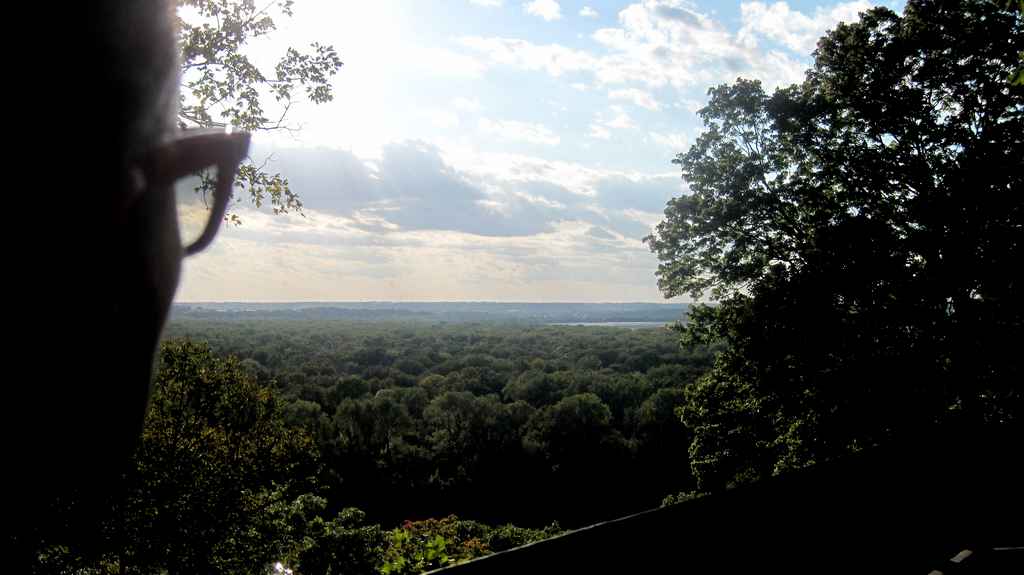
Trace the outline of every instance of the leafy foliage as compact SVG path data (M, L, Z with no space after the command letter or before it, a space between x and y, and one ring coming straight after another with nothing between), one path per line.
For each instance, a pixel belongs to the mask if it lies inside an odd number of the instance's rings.
M507 525L493 528L478 522L460 519L456 516L451 515L441 519L431 519L420 521L407 521L399 528L390 532L390 545L385 553L379 570L383 575L400 574L410 575L483 556L491 553L542 540L562 533L557 522L543 529L528 529Z
M235 360L215 358L207 346L194 343L164 344L149 411L139 447L127 479L128 495L116 510L110 530L119 547L119 564L126 569L149 570L160 567L173 572L222 573L259 570L281 556L293 532L288 519L298 498L311 489L317 462L312 440L303 430L285 425L276 394L249 379Z
M758 82L742 80L711 89L709 103L700 113L706 129L689 151L675 158L692 193L670 201L663 222L646 241L659 258L659 286L666 295L710 296L720 304L695 307L683 332L684 343L724 343L713 371L694 388L680 414L693 435L691 465L701 488L709 490L806 465L875 444L905 430L953 418L998 426L1021 417L1020 367L1008 345L1022 337L1022 295L1015 271L1022 254L1024 87L1005 81L1018 64L1024 40L1024 18L996 2L909 1L902 16L878 7L821 38L805 82L766 94Z
M689 492L681 492L677 494L671 494L665 497L662 502L662 507L683 503L697 498L703 496L701 492L691 491Z
M388 544L388 535L378 524L367 525L365 513L355 508L346 508L328 522L320 515L316 515L305 524L301 547L286 560L291 564L297 565L301 573L309 575L352 574L373 574L377 572ZM325 502L320 498L318 511L322 511Z
M289 47L271 72L260 69L243 51L249 43L269 35L276 29L275 18L292 16L293 0L272 1L259 7L254 0L178 0L178 41L182 71L182 90L178 118L180 127L232 126L251 132L292 129L285 123L289 110L300 94L316 105L334 99L330 80L343 64L332 46L312 42L307 53ZM275 214L302 209L302 203L283 175L266 171L265 166L249 160L240 167L235 186L247 191L252 203L258 208L268 201ZM204 179L202 191L212 191L212 182Z
M1009 81L1017 85L1024 85L1024 50L1021 50L1019 54L1020 61L1016 70L1012 72ZM1021 16L1024 17L1024 0L1004 0L1009 10L1016 9Z

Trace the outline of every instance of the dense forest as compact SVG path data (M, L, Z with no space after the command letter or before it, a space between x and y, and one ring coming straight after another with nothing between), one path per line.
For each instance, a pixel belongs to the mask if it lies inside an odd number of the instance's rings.
M706 348L681 349L674 334L665 328L634 329L557 326L516 327L497 324L441 325L407 325L320 321L208 322L183 320L168 327L167 337L209 342L214 352L239 358L245 371L280 394L287 421L310 431L323 458L330 503L334 509L355 505L383 523L455 513L475 519L541 526L556 521L570 527L656 506L665 495L691 487L684 451L689 439L674 410L684 402L684 388L710 367L712 355Z
M181 320L167 326L149 410L134 460L106 502L65 501L55 510L61 521L42 522L37 532L15 544L34 546L36 572L258 572L276 564L303 573L415 573L547 538L572 528L659 506L667 496L695 489L685 452L691 436L676 413L688 400L687 387L710 368L714 354L708 347L682 348L670 329L499 324L439 324L321 320L227 321Z

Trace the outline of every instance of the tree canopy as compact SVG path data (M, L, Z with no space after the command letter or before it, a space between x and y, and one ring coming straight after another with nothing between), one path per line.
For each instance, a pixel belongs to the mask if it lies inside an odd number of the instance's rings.
M1024 16L1001 3L980 0L953 4L931 0L910 0L902 16L882 7L869 10L855 23L841 24L820 40L804 82L767 93L757 81L741 80L709 90L710 102L699 112L706 129L689 151L675 158L691 193L671 200L656 231L645 240L659 259L658 282L666 296L708 297L718 304L694 307L683 335L686 342L722 341L726 346L710 375L692 389L681 416L695 435L690 451L693 470L705 488L717 488L737 478L754 478L875 444L901 429L955 417L1002 425L1021 416L1020 366L1011 347L1021 340L1024 296L1017 272L1022 258L1024 191L1024 87L1009 81L1024 46Z
M408 518L440 517L452 513L485 522L510 522L536 528L557 520L570 528L655 506L666 494L693 488L684 453L690 436L672 410L683 403L683 389L710 367L712 352L706 349L683 350L669 330L469 323L448 324L392 322L259 320L215 321L188 319L171 322L167 336L206 339L217 353L239 356L243 367L280 390L287 422L306 427L317 442L325 471L320 482L331 513L353 506L365 511L370 521L392 524Z
M208 344L181 341L164 343L144 429L129 468L111 494L88 516L72 513L84 502L66 498L49 522L14 539L15 562L25 560L23 571L33 573L262 573L290 571L307 575L335 573L416 573L549 537L562 531L555 522L540 530L504 524L492 526L441 512L438 519L402 522L401 527L386 529L360 509L332 502L317 478L339 473L350 480L358 458L348 459L332 470L321 467L320 446L329 447L336 437L356 454L369 451L372 458L393 459L393 465L380 476L409 484L423 468L414 458L427 455L414 436L435 451L436 470L425 470L458 490L485 478L476 473L492 442L518 443L517 428L525 426L528 415L510 416L520 405L503 406L494 395L477 397L466 391L446 391L431 400L423 389L384 388L370 398L367 390L342 400L334 421L323 421L320 403L293 397L287 385L284 394L256 380L255 360L216 356ZM297 346L308 361L301 370L317 379L332 371L310 347ZM362 497L389 499L401 494L387 485L368 486ZM302 333L313 337L321 335L304 324ZM261 339L249 332L247 342ZM334 383L334 377L312 384ZM594 397L597 409L608 410Z
M82 518L69 513L83 502L70 500L60 502L65 509L60 520L45 526L30 543L37 558L32 572L231 573L259 571L297 545L302 534L293 518L316 504L310 500L319 464L314 442L305 430L285 423L277 394L252 380L237 360L216 358L207 345L185 342L163 345L145 425L130 465L98 513Z

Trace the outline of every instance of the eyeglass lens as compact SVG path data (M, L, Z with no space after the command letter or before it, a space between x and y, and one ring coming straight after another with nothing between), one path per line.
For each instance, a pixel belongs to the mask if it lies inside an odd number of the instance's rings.
M175 184L175 200L180 234L183 247L192 246L202 235L207 226L211 224L216 225L220 222L211 222L215 206L215 193L217 189L218 173L218 168L214 166L203 170L200 174L179 179Z

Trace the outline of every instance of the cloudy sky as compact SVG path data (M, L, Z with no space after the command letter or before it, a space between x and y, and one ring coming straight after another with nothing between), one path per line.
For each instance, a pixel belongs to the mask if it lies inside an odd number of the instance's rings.
M334 45L345 64L334 80L335 101L324 105L296 105L287 120L296 130L256 138L252 157L285 175L306 206L303 216L275 216L241 206L242 226L224 228L211 249L186 261L177 301L444 300L541 301L662 301L654 274L658 262L640 241L660 219L666 200L687 190L671 160L701 132L697 114L710 86L748 76L772 87L800 81L818 37L838 21L851 21L872 2L745 2L666 0L621 1L517 0L296 1L292 19L280 19L274 37L251 47L252 59L269 67L288 45L304 46L313 40ZM881 4L900 10L902 3L882 0Z

